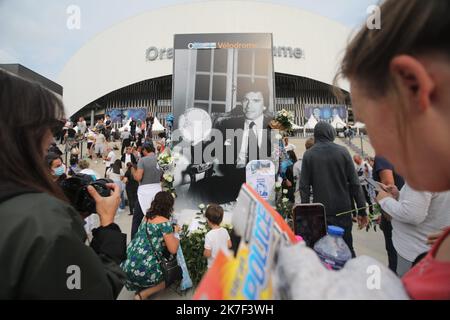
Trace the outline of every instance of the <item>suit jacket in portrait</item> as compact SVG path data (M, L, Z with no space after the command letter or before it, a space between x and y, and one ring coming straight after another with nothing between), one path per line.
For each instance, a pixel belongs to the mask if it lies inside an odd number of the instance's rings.
M233 164L227 164L228 166L233 165L235 168L239 153L240 152L242 143L244 143L243 139L239 140L237 136L227 137L227 130L237 130L239 129L244 130L246 118L242 115L237 117L231 117L220 119L220 118L216 121L215 128L219 130L223 135L223 139L224 143L223 147L224 165L228 154L232 153ZM264 115L263 124L263 128L265 131L262 136L263 141L258 148L259 152L258 159L270 159L272 150L271 134L270 121L274 118L267 116L269 115ZM254 160L258 160L256 159L249 159L249 161Z

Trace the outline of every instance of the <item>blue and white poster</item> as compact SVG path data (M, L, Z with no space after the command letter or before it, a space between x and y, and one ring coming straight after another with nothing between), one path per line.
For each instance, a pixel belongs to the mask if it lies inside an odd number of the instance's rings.
M340 120L346 122L348 117L347 108L345 105L318 105L306 104L305 107L305 120L308 121L310 117L314 117L318 121L322 121L331 122L335 120Z
M126 123L130 118L132 118L137 121L139 120L144 122L147 114L147 109L145 108L115 108L113 109L109 109L106 113L110 116L113 123L117 123L122 124Z
M246 183L252 187L264 200L269 200L274 193L275 175L275 166L272 161L268 160L253 160L247 164L246 171Z

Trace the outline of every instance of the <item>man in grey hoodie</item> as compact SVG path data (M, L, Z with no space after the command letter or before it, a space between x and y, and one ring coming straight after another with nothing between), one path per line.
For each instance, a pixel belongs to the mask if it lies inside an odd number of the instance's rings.
M361 208L365 207L365 198L361 187L350 155L347 149L334 143L336 133L332 126L325 122L319 122L316 126L314 130L315 145L310 149L306 151L303 158L299 188L301 196L302 203L310 203L311 186L312 190L314 203L322 203L325 207L328 225L335 225L345 229L344 240L349 247L353 256L355 256L351 231L352 229L352 217L351 213L339 216L338 214L352 210L354 201L356 202L357 208ZM365 209L360 209L358 212L358 222L359 228L363 228L367 223L367 215Z

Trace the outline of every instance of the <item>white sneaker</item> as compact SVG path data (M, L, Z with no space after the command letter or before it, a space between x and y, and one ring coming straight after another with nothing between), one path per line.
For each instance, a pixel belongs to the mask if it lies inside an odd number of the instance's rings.
M96 159L95 164L98 164L98 161Z

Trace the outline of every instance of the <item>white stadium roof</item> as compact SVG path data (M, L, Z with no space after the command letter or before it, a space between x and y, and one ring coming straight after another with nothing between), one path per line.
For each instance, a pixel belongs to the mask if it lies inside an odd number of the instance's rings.
M151 61L145 56L148 48L168 49L173 47L173 35L185 33L273 33L273 46L282 47L301 48L302 57L274 57L275 72L300 76L331 84L337 69L339 59L350 35L350 30L339 23L309 12L286 6L250 1L210 1L172 6L144 13L124 21L99 34L84 45L66 64L58 79L64 90L63 96L68 115L72 115L91 102L115 90L145 80L172 74L173 60L167 58L167 52ZM348 83L342 83L342 88L348 91Z

